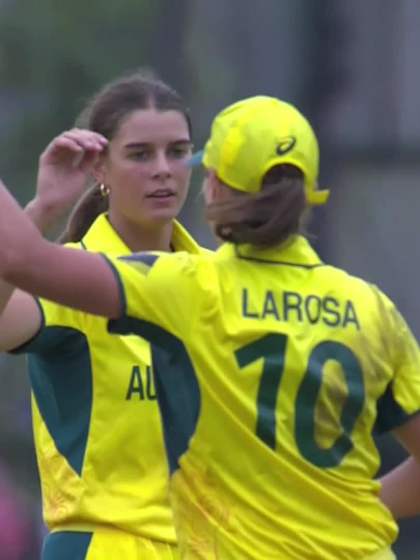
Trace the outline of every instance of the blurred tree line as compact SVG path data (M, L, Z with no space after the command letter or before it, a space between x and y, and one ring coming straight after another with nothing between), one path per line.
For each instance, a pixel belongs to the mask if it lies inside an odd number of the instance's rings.
M320 28L327 39L331 28L336 26L334 1L324 0L325 10L321 10L303 0L295 0L291 9L288 0L266 0L262 11L254 0L233 1L215 0L208 2L200 0L121 0L117 3L75 0L70 3L42 0L32 3L28 1L0 0L0 98L2 113L0 132L0 166L2 177L9 182L20 198L27 198L32 191L37 161L40 152L56 134L71 127L84 102L103 84L128 70L146 66L154 69L183 95L191 107L194 119L199 124L197 137L201 140L213 114L226 104L240 97L261 93L281 96L303 107L311 119L316 119L322 105L338 84L329 61L337 57L325 57L318 34ZM322 73L315 75L314 68L321 69Z
M77 0L70 2L56 2L52 0L39 0L35 3L6 1L0 2L0 98L2 110L0 133L0 167L3 178L8 181L21 199L26 199L33 190L37 159L42 150L56 134L71 127L86 100L103 84L128 70L144 66L156 68L162 77L184 93L181 86L186 83L186 59L183 49L185 22L188 12L188 0L167 1L159 0L141 2L134 0L121 0L116 3L109 2Z
M0 128L0 174L22 203L26 202L33 194L38 156L54 136L72 126L85 101L103 84L125 72L141 67L152 68L183 95L192 110L195 145L201 145L213 114L226 104L240 97L262 93L279 96L296 103L305 110L310 118L316 120L322 104L336 85L334 77L318 36L318 28L326 38L336 21L333 0L324 0L324 11L304 0L265 0L263 11L254 0L211 0L121 0L117 3L75 0L70 3L42 0L32 3L27 0L0 0L0 102L2 109L2 124ZM197 197L191 194L183 214L201 242L211 245L212 241L201 221ZM322 74L315 75L314 68L322 68Z

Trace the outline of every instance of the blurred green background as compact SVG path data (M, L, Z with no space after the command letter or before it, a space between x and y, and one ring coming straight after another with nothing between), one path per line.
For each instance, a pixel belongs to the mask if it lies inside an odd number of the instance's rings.
M55 135L70 127L88 97L102 85L125 71L145 66L153 68L187 99L193 119L195 145L203 144L212 116L223 106L239 98L258 93L274 95L298 105L314 124L321 142L321 180L333 189L330 204L315 215L311 227L315 246L324 258L378 284L397 304L416 334L420 337L420 304L417 291L420 276L416 234L420 207L420 130L418 54L420 50L420 3L416 0L353 0L349 2L330 0L125 0L115 1L0 0L0 175L23 204L32 198L39 154ZM36 535L42 535L39 491L30 424L30 397L23 358L1 355L0 360L0 460L28 515L33 519ZM209 246L213 243L201 216L200 176L196 176L182 218L200 242ZM401 560L412 560L420 558L419 519L403 522L396 550ZM378 442L382 452L384 471L402 459L403 451L387 436ZM36 536L24 558L38 560Z

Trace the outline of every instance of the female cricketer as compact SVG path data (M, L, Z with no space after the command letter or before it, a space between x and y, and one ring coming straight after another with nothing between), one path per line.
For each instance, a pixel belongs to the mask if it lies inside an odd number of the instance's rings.
M30 294L2 285L0 297L3 307L10 298L0 317L0 350L27 354L32 393L34 436L42 491L43 515L49 531L43 546L42 560L150 560L177 559L176 536L168 495L168 473L162 429L153 377L149 342L137 336L112 336L108 333L106 320L42 299L35 300ZM85 189L87 175L94 183L77 204L62 238L83 252L94 251L123 256L144 249L198 253L202 250L176 219L186 197L191 171L184 162L191 157L191 128L189 115L180 96L170 87L153 76L142 72L135 72L110 82L92 98L83 114L83 126L63 133L52 141L40 158L37 195L27 210L41 228Z

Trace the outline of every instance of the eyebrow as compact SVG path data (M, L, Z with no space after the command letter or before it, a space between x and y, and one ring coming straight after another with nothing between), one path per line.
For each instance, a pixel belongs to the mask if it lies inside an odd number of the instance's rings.
M153 142L134 142L132 143L127 144L123 147L126 149L132 149L145 148L149 147L153 145ZM191 146L193 142L189 139L180 139L178 140L170 141L169 144L172 145L186 145Z

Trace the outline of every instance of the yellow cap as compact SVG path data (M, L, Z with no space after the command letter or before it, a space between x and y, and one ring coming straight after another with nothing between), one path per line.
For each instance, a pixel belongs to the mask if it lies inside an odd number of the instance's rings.
M319 166L319 151L317 139L310 124L294 106L275 98L266 96L257 96L237 102L221 111L213 121L210 137L204 148L202 162L208 168L214 169L221 180L228 185L236 189L250 193L255 193L261 190L263 178L272 167L281 164L292 164L303 172L307 202L311 205L322 205L328 200L329 190L317 190L317 182Z

